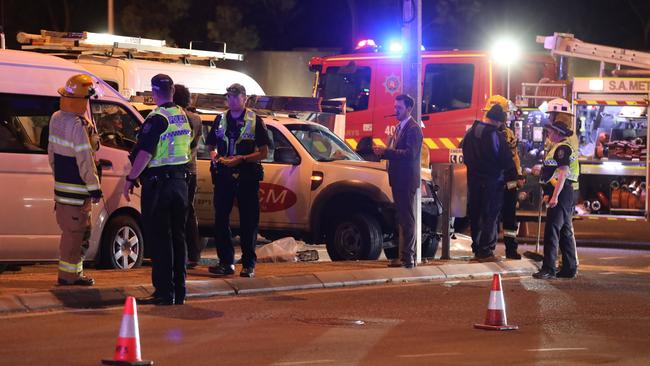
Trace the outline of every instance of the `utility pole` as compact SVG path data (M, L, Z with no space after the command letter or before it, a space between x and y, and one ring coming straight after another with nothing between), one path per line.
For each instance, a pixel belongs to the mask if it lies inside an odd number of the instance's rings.
M107 21L108 25L107 28L109 34L114 34L114 0L107 0L107 8L108 6L107 13Z
M421 123L422 89L422 66L421 57L422 35L422 0L402 0L402 28L403 48L405 52L403 56L402 69L403 92L412 96L415 100L415 104L412 112L412 116L416 122ZM421 264L422 252L422 226L421 203L421 191L418 187L416 198L416 262Z

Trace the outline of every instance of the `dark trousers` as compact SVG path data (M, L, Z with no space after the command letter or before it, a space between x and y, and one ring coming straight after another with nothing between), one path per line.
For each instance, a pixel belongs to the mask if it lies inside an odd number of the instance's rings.
M416 189L403 189L399 187L391 187L393 196L397 211L397 219L399 227L399 247L401 260L406 263L414 263L415 254L415 248L416 240L415 235L416 195Z
M558 203L555 207L547 209L544 233L544 257L542 269L554 274L556 271L556 263L558 244L562 255L562 272L573 273L577 270L576 249L576 245L572 223L572 219L574 208L574 193L570 182L565 184L558 198Z
M184 300L186 293L185 283L186 273L186 257L185 226L188 202L188 192L186 180L181 178L164 178L155 180L144 177L143 182L141 203L144 225L146 244L149 248L152 261L152 283L155 288L154 296L166 299Z
M480 258L492 256L495 249L498 235L498 227L499 219L503 202L504 183L501 181L475 177L468 177L468 189L469 211L472 241L472 250L475 255Z
M186 236L188 259L191 262L199 262L201 258L201 253L204 248L199 235L198 226L198 222L195 211L194 200L197 188L197 174L191 173L188 179L188 211L186 225Z
M242 263L244 267L254 268L256 263L255 247L258 233L260 211L259 200L259 180L240 180L227 176L215 177L214 196L215 220L215 243L220 264L227 265L234 265L234 250L230 225L230 217L235 197L238 201L240 224L240 244L242 252Z
M501 211L503 232L504 242L507 252L516 252L519 244L516 242L516 238L518 229L518 225L516 217L516 212L517 196L518 190L516 189L505 189L503 196L503 206Z

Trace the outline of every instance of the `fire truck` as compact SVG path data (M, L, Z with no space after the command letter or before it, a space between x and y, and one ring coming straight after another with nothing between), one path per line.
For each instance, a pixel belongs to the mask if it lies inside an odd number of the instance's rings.
M421 108L422 115L424 142L429 150L431 163L462 163L462 155L458 148L465 131L477 119L482 117L484 104L488 97L494 94L506 95L507 85L506 69L495 64L488 51L422 51L423 99ZM394 131L395 122L393 106L394 97L402 91L401 71L402 61L400 52L377 52L375 41L365 40L359 42L356 53L311 59L309 67L315 74L314 96L330 99L345 97L347 104L345 141L354 149L362 138L371 137L376 145L384 146ZM555 80L555 63L548 54L530 54L510 68L510 86L519 85L524 82L538 82L543 79Z
M515 130L520 140L519 149L525 166L539 162L544 145L543 129L541 125L545 102L557 95L562 95L573 104L573 126L579 151L580 167L579 188L577 192L576 220L574 224L577 240L594 243L621 242L647 242L650 238L650 225L639 225L648 220L648 205L646 192L648 173L647 153L648 133L648 102L650 98L650 54L637 51L587 43L575 38L572 34L556 33L551 36L538 36L536 40L556 58L559 70L565 70L569 62L577 60L590 60L599 66L598 76L590 77L576 76L562 84L523 84L516 103L522 110L520 121L515 121ZM539 205L538 189L532 184L528 184L520 194L520 215L537 216ZM548 92L553 86L556 92Z

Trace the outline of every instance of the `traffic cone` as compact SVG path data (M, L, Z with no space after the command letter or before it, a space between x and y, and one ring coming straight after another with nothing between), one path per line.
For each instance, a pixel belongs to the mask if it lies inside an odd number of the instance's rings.
M102 364L107 365L132 366L149 365L153 365L153 361L142 360L141 358L138 321L135 297L129 296L125 302L122 320L116 346L113 360L102 360Z
M500 274L493 274L493 278L485 324L474 324L474 327L478 329L491 330L514 330L518 329L518 325L508 325L507 323L506 308L502 290Z

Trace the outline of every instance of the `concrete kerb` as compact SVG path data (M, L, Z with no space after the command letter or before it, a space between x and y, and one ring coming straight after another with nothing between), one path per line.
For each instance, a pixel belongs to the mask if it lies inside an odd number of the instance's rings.
M250 279L242 278L195 280L187 281L188 298L201 298L285 291L369 285L406 282L420 282L444 279L479 278L489 277L496 273L504 275L533 273L539 268L537 263L529 260L520 260L491 263L449 264L434 266L420 266L412 269L398 268L376 268L360 270L333 271L294 276L268 277ZM94 288L60 289L25 294L0 296L0 314L5 313L52 310L66 308L82 308L112 306L122 303L127 296L142 297L148 296L154 291L151 285L136 285L119 288Z

